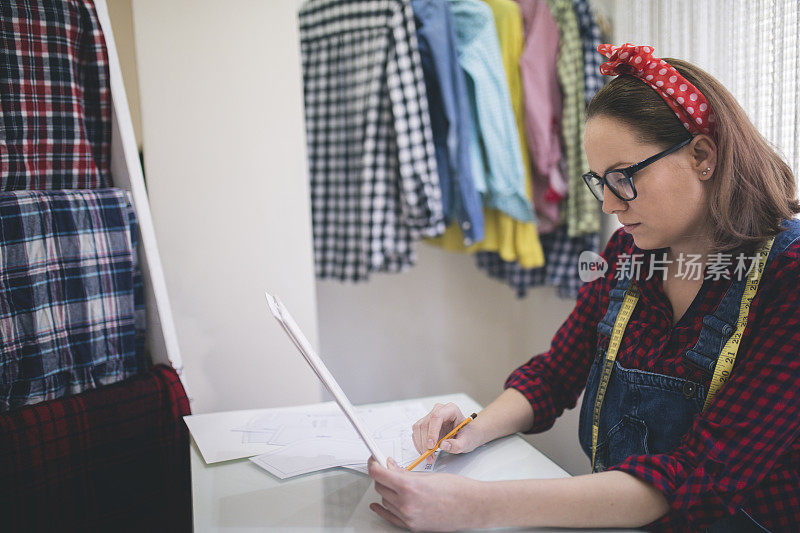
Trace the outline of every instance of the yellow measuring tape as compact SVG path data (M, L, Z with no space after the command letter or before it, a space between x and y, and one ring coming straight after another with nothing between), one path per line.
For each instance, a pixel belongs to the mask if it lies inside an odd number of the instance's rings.
M751 302L756 293L766 261L774 241L774 237L758 250L759 260L758 267L750 270L740 305L736 329L733 335L729 338L719 356L716 365L704 406L703 411L709 406L716 394L729 378L732 370L744 330L746 326ZM640 293L638 288L632 281L624 298L623 304L615 322L604 362L593 413L592 424L592 471L594 471L597 445L599 433L599 423L603 400L607 388L624 331L638 301Z
M735 331L726 343L718 358L703 411L709 406L718 391L727 381L733 368L736 356L747 321L751 302L757 291L761 275L774 240L774 236L762 247L758 250L759 258L758 267L749 273L744 292L740 305L739 314Z

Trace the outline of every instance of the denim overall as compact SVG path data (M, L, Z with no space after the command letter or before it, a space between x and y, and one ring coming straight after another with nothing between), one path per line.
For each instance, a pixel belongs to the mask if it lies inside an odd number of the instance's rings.
M602 471L632 455L659 454L668 452L678 445L683 435L690 430L694 417L702 412L707 392L705 387L688 379L626 368L615 361L601 410L594 471ZM735 330L740 304L745 289L746 279L733 281L714 313L703 317L701 331L697 343L683 354L684 360L692 366L713 375L717 359L725 344ZM592 457L592 415L606 351L599 347L605 343L599 342L589 374L580 413L579 432L580 445L588 457ZM632 279L623 276L611 290L608 310L598 325L598 336L609 338ZM749 531L767 531L750 517L742 508L737 514L713 525L708 531L744 532ZM800 237L800 220L792 219L783 223L784 231L776 236L767 259L767 264Z

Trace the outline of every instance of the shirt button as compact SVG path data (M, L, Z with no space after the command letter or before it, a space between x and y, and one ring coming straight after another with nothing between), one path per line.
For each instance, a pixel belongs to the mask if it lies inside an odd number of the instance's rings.
M464 238L463 242L465 246L469 246L473 244L473 243L472 239L468 238Z
M467 230L471 229L471 225L469 221L464 221L462 224L462 229Z

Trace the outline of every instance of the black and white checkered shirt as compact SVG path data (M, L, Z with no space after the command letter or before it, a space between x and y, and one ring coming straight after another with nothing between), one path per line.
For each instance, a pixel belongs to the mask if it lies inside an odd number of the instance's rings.
M299 15L316 270L316 277L355 281L366 280L370 272L400 272L415 263L413 241L423 236L434 236L444 231L443 211L422 70L418 50L412 9L408 0L310 0L303 5Z

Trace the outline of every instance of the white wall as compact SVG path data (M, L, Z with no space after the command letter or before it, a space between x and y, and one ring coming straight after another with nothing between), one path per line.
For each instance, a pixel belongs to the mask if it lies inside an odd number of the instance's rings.
M136 65L133 29L133 18L131 0L107 0L106 2L112 26L119 59L132 122L137 146L141 149L141 118L139 100L139 92Z
M354 402L360 403L462 391L486 405L499 393L509 372L533 355L547 349L555 331L573 308L575 301L558 299L553 288L534 289L524 300L518 300L510 288L487 277L475 267L473 258L419 244L419 265L402 275L378 275L365 285L313 281L300 75L295 12L298 2L240 2L234 11L212 2L137 0L133 5L144 129L145 163L151 202L187 373L195 396L194 412L317 401L319 388L265 312L260 288L269 286L281 295L315 344L317 318L321 353ZM565 413L550 431L529 438L542 451L573 474L589 472L588 461L577 445L577 409Z
M361 403L463 391L485 406L501 393L503 384L509 373L532 356L548 349L553 336L573 308L576 301L557 298L553 287L536 288L520 301L510 287L491 279L474 266L474 257L440 250L425 244L419 244L419 263L407 273L399 275L375 275L369 282L355 285L326 281L317 283L321 350L334 374L355 402ZM536 447L572 474L589 473L589 461L578 445L578 408L566 411L549 431L528 438Z
M210 0L138 0L132 4L141 105L146 175L151 206L185 367L194 400L193 412L286 405L319 401L322 392L315 378L265 308L264 288L279 294L313 343L317 343L316 310L302 106L302 89L295 5L289 2L238 1L234 10L229 3Z

